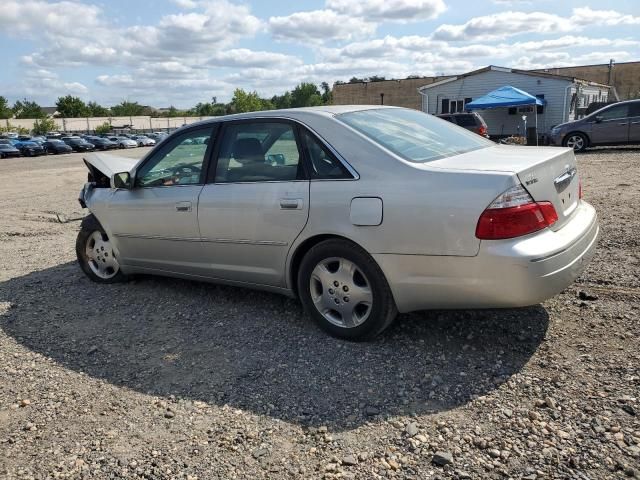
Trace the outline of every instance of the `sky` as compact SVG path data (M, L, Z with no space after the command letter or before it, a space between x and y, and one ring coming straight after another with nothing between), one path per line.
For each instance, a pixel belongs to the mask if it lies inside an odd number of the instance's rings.
M216 97L219 102L229 102L236 87L256 92L265 97L283 93L302 81L318 83L380 75L390 78L461 73L489 65L527 69L563 66L640 60L640 0L581 1L567 0L298 0L137 0L81 1L3 0L0 9L0 94L12 101L26 98L51 107L59 96L69 94L110 106L127 100L158 107L188 108Z

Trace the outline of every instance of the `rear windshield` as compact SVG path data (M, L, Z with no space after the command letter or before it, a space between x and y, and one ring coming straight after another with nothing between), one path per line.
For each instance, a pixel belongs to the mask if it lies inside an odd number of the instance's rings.
M457 124L460 126L466 127L471 126L476 126L477 122L475 116L471 115L457 115L456 118Z
M450 123L416 110L396 108L374 109L340 114L336 118L357 130L375 142L407 160L413 162L427 162L495 145L494 143L476 134L455 126Z

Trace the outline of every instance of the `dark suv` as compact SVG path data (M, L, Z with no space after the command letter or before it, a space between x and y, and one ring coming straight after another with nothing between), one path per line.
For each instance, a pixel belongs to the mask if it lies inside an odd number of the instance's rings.
M487 129L487 125L481 116L477 113L473 112L463 113L441 114L437 115L438 117L448 121L487 138L488 138Z
M554 126L551 130L551 143L560 146L570 147L577 151L581 151L590 146L609 145L640 144L640 100L631 100L612 104L600 109L581 119Z

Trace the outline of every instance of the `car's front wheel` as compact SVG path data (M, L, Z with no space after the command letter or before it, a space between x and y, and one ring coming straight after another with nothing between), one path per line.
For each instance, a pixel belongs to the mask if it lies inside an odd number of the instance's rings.
M567 135L563 142L565 147L573 148L574 151L584 151L588 145L588 141L587 137L583 134L578 132L574 132Z
M397 314L395 303L390 289L384 275L375 261L368 253L358 246L345 240L337 239L322 242L312 247L302 260L298 276L298 293L305 309L322 329L334 336L350 340L365 340L375 337L391 324Z
M126 280L126 276L122 273L117 257L114 252L112 244L108 236L98 221L93 215L90 215L83 220L81 228L76 241L76 252L78 261L83 272L92 280L99 283L112 283L121 282Z

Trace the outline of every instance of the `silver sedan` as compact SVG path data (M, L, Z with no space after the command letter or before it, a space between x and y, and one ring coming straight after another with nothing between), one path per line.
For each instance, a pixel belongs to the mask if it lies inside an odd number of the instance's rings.
M91 279L103 283L119 282L136 273L164 275L274 291L299 298L310 316L330 334L349 339L371 338L385 329L399 312L438 308L516 307L537 304L573 283L593 254L599 232L595 209L583 199L573 151L567 148L503 146L433 116L409 109L371 106L334 106L241 114L216 118L179 129L139 161L99 153L91 154L85 159L91 174L79 201L92 212L84 220L75 245L80 266Z

